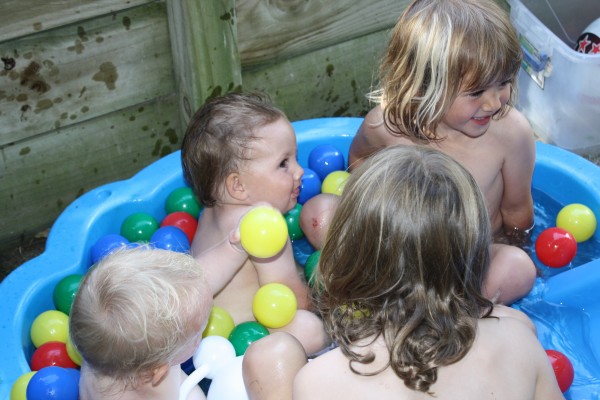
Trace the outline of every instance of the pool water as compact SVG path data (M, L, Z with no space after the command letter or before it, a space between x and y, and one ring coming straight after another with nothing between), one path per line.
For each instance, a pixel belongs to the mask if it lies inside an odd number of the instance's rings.
M535 244L535 238L545 229L556 226L556 217L565 204L561 204L545 193L533 187L532 192L534 203L534 217L535 225L531 235L532 241L530 245L525 248L532 258L538 267L542 277L547 278L578 266L600 258L600 240L597 235L592 236L589 240L577 244L577 252L572 262L568 265L562 268L550 268L543 265L536 257L534 248Z

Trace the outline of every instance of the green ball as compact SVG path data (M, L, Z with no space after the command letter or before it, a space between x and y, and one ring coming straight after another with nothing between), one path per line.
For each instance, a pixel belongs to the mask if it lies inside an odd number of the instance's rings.
M268 335L270 335L268 329L256 321L247 321L239 324L235 327L229 336L229 340L233 345L237 356L243 355L250 344L259 339Z
M177 211L181 211L186 212L196 218L198 217L202 208L190 187L181 187L172 191L167 198L165 207L167 215Z
M321 252L319 249L310 255L307 259L304 267L304 271L307 282L312 287L314 280L313 274L316 267L320 258Z
M55 307L57 310L69 315L72 303L82 280L83 275L79 274L73 274L67 276L59 281L55 287L53 293L53 299Z
M150 214L140 212L129 215L124 221L121 226L120 234L131 242L148 242L159 226L157 220Z
M300 216L302 205L298 203L294 208L287 212L284 216L288 229L288 233L291 240L301 239L305 236L300 226Z

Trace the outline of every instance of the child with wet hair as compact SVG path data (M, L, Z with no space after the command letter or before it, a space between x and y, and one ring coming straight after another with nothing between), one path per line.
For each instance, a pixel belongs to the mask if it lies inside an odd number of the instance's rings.
M272 335L251 344L244 359L244 379L251 399L411 399L479 399L492 397L506 399L563 399L550 363L534 332L532 323L523 312L501 305L495 305L481 294L490 260L491 227L484 198L475 180L467 170L449 156L428 146L396 145L385 148L370 157L350 175L331 223L315 274L313 290L316 306L323 318L327 331L339 347L307 362L301 347L293 337L284 334Z
M230 233L238 224L244 214L257 205L267 204L284 214L296 206L304 171L297 161L297 146L295 133L285 114L271 103L263 93L230 93L210 100L201 107L191 119L182 144L182 160L184 175L204 208L198 220L198 226L190 251L195 257L211 249L228 238ZM308 287L302 272L296 264L290 241L288 237L284 248L277 254L269 258L259 258L248 254L237 262L226 261L206 264L206 272L209 285L214 294L215 304L230 313L235 324L255 320L252 309L253 297L261 286L274 282L288 286L297 298L298 308L292 321L284 327L269 330L273 332L280 330L292 333L303 345L308 353L319 352L328 342L321 319L311 310L308 294Z
M203 268L190 255L144 246L133 248L121 249L105 257L87 272L75 297L70 314L70 334L73 343L82 356L80 387L80 400L177 399L180 386L187 376L179 366L192 356L200 343L212 305L212 293L206 280ZM190 392L188 399L205 399L198 385Z
M349 169L353 170L375 152L393 144L426 145L444 152L462 164L476 179L485 197L495 241L492 247L492 262L483 289L485 296L502 304L510 304L528 294L535 281L536 269L532 260L521 247L528 242L534 219L531 185L535 159L535 138L528 121L514 106L517 97L516 80L522 57L518 37L507 13L493 0L415 0L410 3L395 26L380 68L379 88L369 96L378 105L368 113L353 140L349 152ZM319 221L328 219L319 214L324 201L317 197L303 206L302 225L309 240L315 236L315 246L322 246Z

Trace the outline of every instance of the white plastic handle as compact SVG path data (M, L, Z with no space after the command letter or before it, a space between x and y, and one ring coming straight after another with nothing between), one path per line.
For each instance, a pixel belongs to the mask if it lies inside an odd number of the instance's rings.
M199 368L198 368L189 375L180 386L179 395L179 400L186 400L190 392L196 384L197 386L199 382L206 377L209 372L209 365L203 365Z

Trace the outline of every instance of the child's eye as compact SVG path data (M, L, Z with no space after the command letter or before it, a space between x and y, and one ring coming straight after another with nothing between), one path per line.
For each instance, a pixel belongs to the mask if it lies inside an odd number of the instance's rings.
M484 90L479 90L472 92L468 93L468 96L476 98L476 97L480 97L483 94Z
M282 160L279 166L281 167L279 168L287 168L289 164L289 160L287 159L283 159L285 160Z

